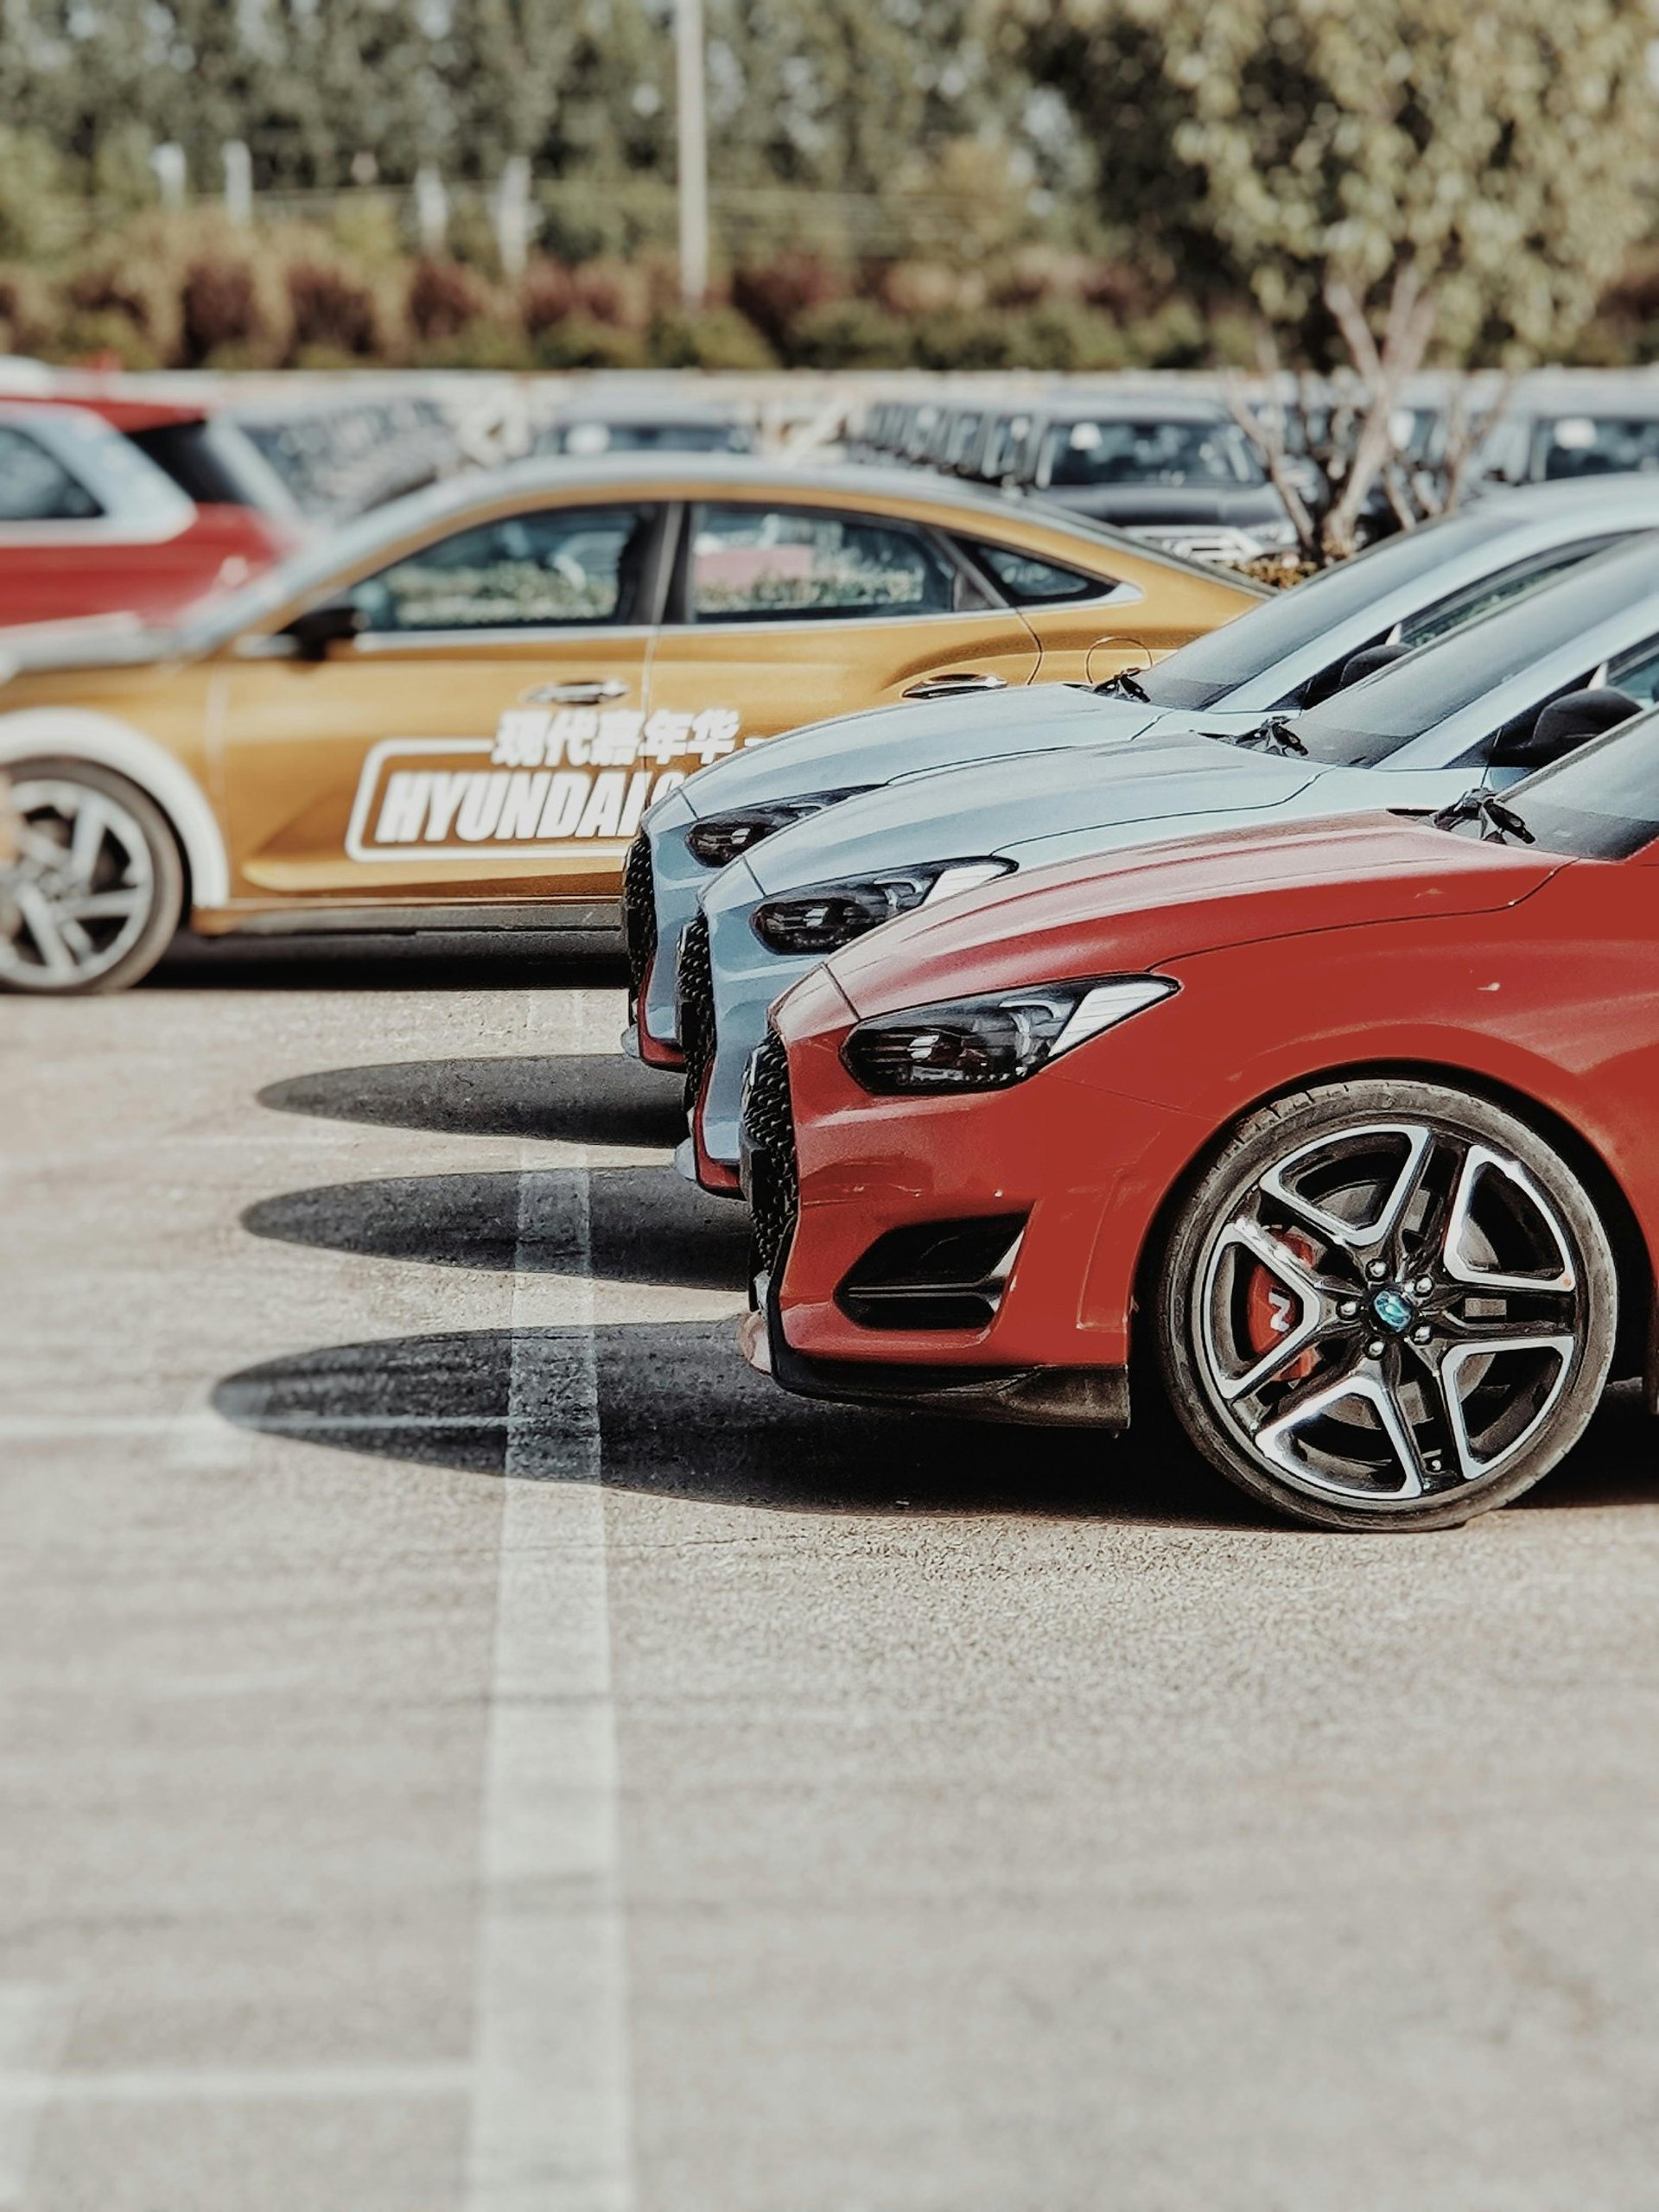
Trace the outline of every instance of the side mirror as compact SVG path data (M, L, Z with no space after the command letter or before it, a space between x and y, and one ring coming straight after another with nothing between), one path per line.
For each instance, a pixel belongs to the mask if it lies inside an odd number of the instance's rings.
M336 598L305 610L288 625L283 634L294 640L296 658L317 664L326 659L331 646L353 639L365 626L363 611L348 600Z

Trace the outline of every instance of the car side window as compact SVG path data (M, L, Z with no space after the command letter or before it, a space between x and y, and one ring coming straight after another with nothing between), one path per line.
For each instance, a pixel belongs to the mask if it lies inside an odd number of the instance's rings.
M10 426L0 426L0 523L19 523L94 519L104 512L98 500L38 439Z
M976 540L958 541L975 564L988 572L1003 595L1015 606L1035 606L1056 604L1101 596L1116 588L1110 580L1082 572L1015 548Z
M654 520L653 510L645 506L609 505L579 509L564 508L505 518L463 530L409 555L353 587L350 596L371 633L409 633L626 624L635 618Z
M687 602L692 622L714 623L893 617L951 612L957 603L958 576L945 556L921 531L887 518L753 505L705 505L692 510Z
M1577 565L1580 561L1619 542L1614 534L1536 556L1472 583L1401 625L1400 642L1414 646L1438 639L1465 624L1498 609L1541 582Z
M1624 656L1610 663L1605 678L1605 686L1618 690L1649 707L1659 702L1659 646L1650 640Z
M1497 611L1535 586L1577 565L1582 560L1621 541L1616 533L1537 555L1470 584L1399 624L1385 636L1369 639L1364 646L1350 646L1338 660L1308 678L1295 698L1304 709L1323 702L1371 669L1349 673L1368 651L1389 642L1402 652L1435 641L1483 616Z

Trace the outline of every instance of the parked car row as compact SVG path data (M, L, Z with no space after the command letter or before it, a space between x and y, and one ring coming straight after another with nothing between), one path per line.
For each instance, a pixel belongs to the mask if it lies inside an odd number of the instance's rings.
M1504 1502L1548 1471L1582 1433L1609 1376L1637 1376L1659 1401L1659 1175L1647 1137L1659 1067L1652 897L1659 871L1659 477L1643 472L1503 490L1278 595L1125 531L932 472L788 468L730 454L582 455L442 482L356 520L167 624L66 626L0 639L0 761L11 789L0 869L0 984L39 994L113 990L140 980L183 924L206 932L622 925L632 985L625 1047L683 1087L683 1173L751 1209L754 1255L746 1356L790 1390L1030 1422L1175 1422L1224 1474L1306 1522L1364 1529L1439 1527ZM105 499L143 454L114 423L42 407L30 417Z
M1239 564L1294 546L1295 532L1230 404L1213 395L1167 385L1122 381L1094 391L1071 383L955 398L944 389L882 398L864 410L854 427L851 448L862 458L902 461L1033 494L1155 539L1192 556ZM1395 452L1407 477L1426 479L1436 499L1444 495L1457 442L1472 436L1473 451L1455 462L1465 495L1496 487L1659 470L1659 382L1649 375L1543 371L1512 388L1493 377L1459 381L1425 374L1404 393L1392 423ZM1305 417L1270 388L1252 391L1249 404L1263 419L1278 419L1300 492L1317 503L1320 479L1297 458L1300 432L1321 429L1319 407ZM1380 486L1361 516L1363 536L1389 534L1398 524Z
M855 451L871 459L896 459L964 478L1037 494L1050 503L1123 529L1186 556L1238 564L1295 546L1296 535L1255 448L1227 407L1217 399L1166 389L1067 389L994 402L923 397L880 401L868 410L855 435Z
M629 862L626 908L634 994L626 1048L681 1073L690 1125L681 1172L750 1204L756 1252L747 1354L785 1387L808 1395L1112 1427L1173 1414L1222 1472L1306 1522L1372 1529L1446 1525L1516 1495L1571 1448L1609 1376L1649 1370L1659 1192L1644 1135L1659 1067L1650 898L1659 876L1659 488L1637 481L1516 492L1383 545L1101 690L1051 689L849 717L718 765L649 810Z
M29 830L23 889L0 946L0 980L35 991L110 989L137 981L184 922L206 933L614 923L626 854L645 808L702 768L815 718L886 702L986 693L1138 669L1264 597L1259 586L1182 563L1115 532L912 474L787 469L742 456L554 460L460 477L361 518L169 626L0 639L0 753Z

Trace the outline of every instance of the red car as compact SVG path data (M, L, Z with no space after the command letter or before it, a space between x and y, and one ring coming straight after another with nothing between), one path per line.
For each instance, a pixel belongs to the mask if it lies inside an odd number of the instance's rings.
M1245 1489L1308 1522L1373 1529L1449 1525L1515 1497L1553 1466L1582 1432L1609 1373L1657 1372L1652 1327L1659 1203L1659 711L1494 798L1479 794L1433 818L1387 815L1198 839L986 887L858 939L784 996L748 1075L744 1173L757 1235L756 1310L743 1331L749 1357L798 1392L1120 1427L1161 1393L1208 1459Z
M294 547L301 534L296 519L271 505L257 505L238 495L228 458L240 449L213 444L202 410L156 402L107 399L96 405L31 398L0 401L0 625L30 624L92 614L125 612L162 625L212 590L238 585Z

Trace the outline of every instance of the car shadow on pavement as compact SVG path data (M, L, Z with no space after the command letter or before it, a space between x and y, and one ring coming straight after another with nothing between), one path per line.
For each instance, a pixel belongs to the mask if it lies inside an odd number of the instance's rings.
M683 1287L741 1290L747 1280L747 1211L705 1194L667 1167L639 1166L569 1172L558 1170L394 1178L300 1190L257 1203L243 1212L241 1224L255 1236L315 1248L442 1265L508 1271L594 1275L609 1281Z
M674 1146L686 1134L678 1079L617 1055L521 1056L391 1063L328 1071L279 1081L257 1093L257 1103L278 1112L449 1134L496 1135L663 1148Z
M612 932L506 930L453 933L332 934L306 938L236 936L210 939L182 933L140 989L471 991L624 987L627 973L619 936Z
M486 1475L556 1481L588 1478L588 1410L597 1392L602 1484L639 1494L783 1511L899 1516L1007 1513L1045 1517L1128 1519L1235 1528L1261 1525L1264 1518L1183 1449L1087 1432L1014 1427L810 1403L785 1395L741 1362L728 1322L442 1334L334 1346L264 1363L225 1378L213 1393L214 1408L235 1426L322 1447Z
M1652 1506L1659 1496L1654 1457L1655 1423L1643 1407L1641 1384L1631 1380L1609 1387L1584 1436L1556 1469L1521 1498L1510 1510L1611 1507L1620 1505Z

